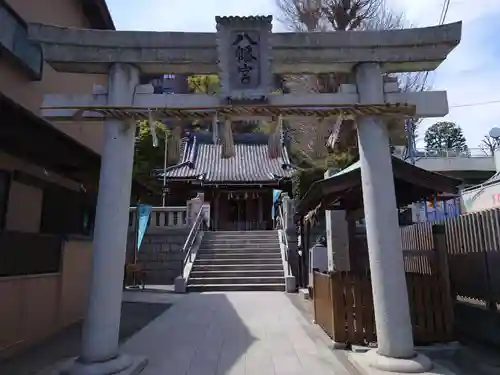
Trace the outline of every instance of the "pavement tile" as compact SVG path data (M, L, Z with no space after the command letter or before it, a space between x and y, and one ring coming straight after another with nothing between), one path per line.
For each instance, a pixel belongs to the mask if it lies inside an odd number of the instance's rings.
M336 371L334 367L340 363L333 358L335 354L320 340L316 340L306 328L312 323L307 322L285 294L280 292L229 292L225 293L214 293L190 294L186 296L123 345L123 351L133 355L146 355L149 359L149 364L141 374L146 375L246 375L308 375L345 374L345 369Z

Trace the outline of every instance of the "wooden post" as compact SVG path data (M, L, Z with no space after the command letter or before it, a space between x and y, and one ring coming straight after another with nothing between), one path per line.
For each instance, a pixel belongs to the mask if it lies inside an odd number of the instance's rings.
M490 250L486 240L488 236L488 232L492 230L491 225L492 225L492 219L487 212L481 212L476 215L473 219L477 221L476 226L479 230L479 237L481 242L481 246L479 250L481 251L483 256L484 272L487 296L486 301L486 307L491 311L497 311L495 298L493 298L492 285L488 256ZM495 228L493 230L495 233Z
M301 275L303 286L304 287L308 287L309 285L308 279L309 271L309 261L308 263L309 254L311 229L311 225L309 219L306 223L306 232L304 248L302 254L301 261L300 259L301 267Z
M330 292L332 309L332 343L334 349L341 349L345 348L345 344L348 340L346 325L348 325L346 319L353 319L348 317L349 311L346 311L346 302L344 294L345 280L345 276L348 273L340 272L336 272L334 273L329 273ZM346 296L349 295L349 290L350 286L348 286Z
M332 338L333 343L335 343L335 331L336 325L335 327L336 322L335 315L335 304L333 290L333 276L329 271L328 274L328 291L330 304L331 308L330 313L330 322L331 326Z
M438 264L438 271L440 280L441 280L440 287L444 289L442 294L443 298L444 317L445 317L444 321L446 329L446 333L451 336L453 333L454 319L454 305L456 298L455 294L452 290L450 273L448 263L448 256L446 238L445 224L436 224L432 226L433 242Z
M314 296L310 296L313 300L314 320L313 323L316 324L317 324L318 321L317 316L317 303L318 299L313 295ZM316 273L313 273L313 291L318 283L316 281L317 279Z

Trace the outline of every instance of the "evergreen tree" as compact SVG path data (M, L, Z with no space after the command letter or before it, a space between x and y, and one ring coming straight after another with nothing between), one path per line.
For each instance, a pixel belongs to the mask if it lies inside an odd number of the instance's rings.
M426 150L436 152L450 150L458 152L467 151L467 144L466 139L462 131L461 127L453 122L447 122L445 121L436 123L428 128L424 138Z

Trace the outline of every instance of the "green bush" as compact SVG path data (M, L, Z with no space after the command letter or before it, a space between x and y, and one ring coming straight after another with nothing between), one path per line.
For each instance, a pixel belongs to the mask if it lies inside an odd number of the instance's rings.
M323 179L325 171L325 168L316 167L295 172L292 178L292 183L293 195L295 199L299 200L303 197L310 187L313 182Z
M357 153L351 150L344 152L330 153L326 158L315 161L315 166L296 172L292 178L293 197L300 200L305 194L313 183L324 178L324 174L328 168L335 168L341 170L351 165L357 158Z

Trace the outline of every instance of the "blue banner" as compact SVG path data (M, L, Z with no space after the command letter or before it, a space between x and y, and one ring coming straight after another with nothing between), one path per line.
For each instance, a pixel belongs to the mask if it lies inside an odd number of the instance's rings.
M147 226L150 214L152 210L152 205L140 204L137 207L137 219L138 223L137 234L137 251L139 250L144 236L147 229Z
M277 189L273 189L273 196L272 213L272 218L276 217L275 216L275 205L279 198L282 192L282 190Z

